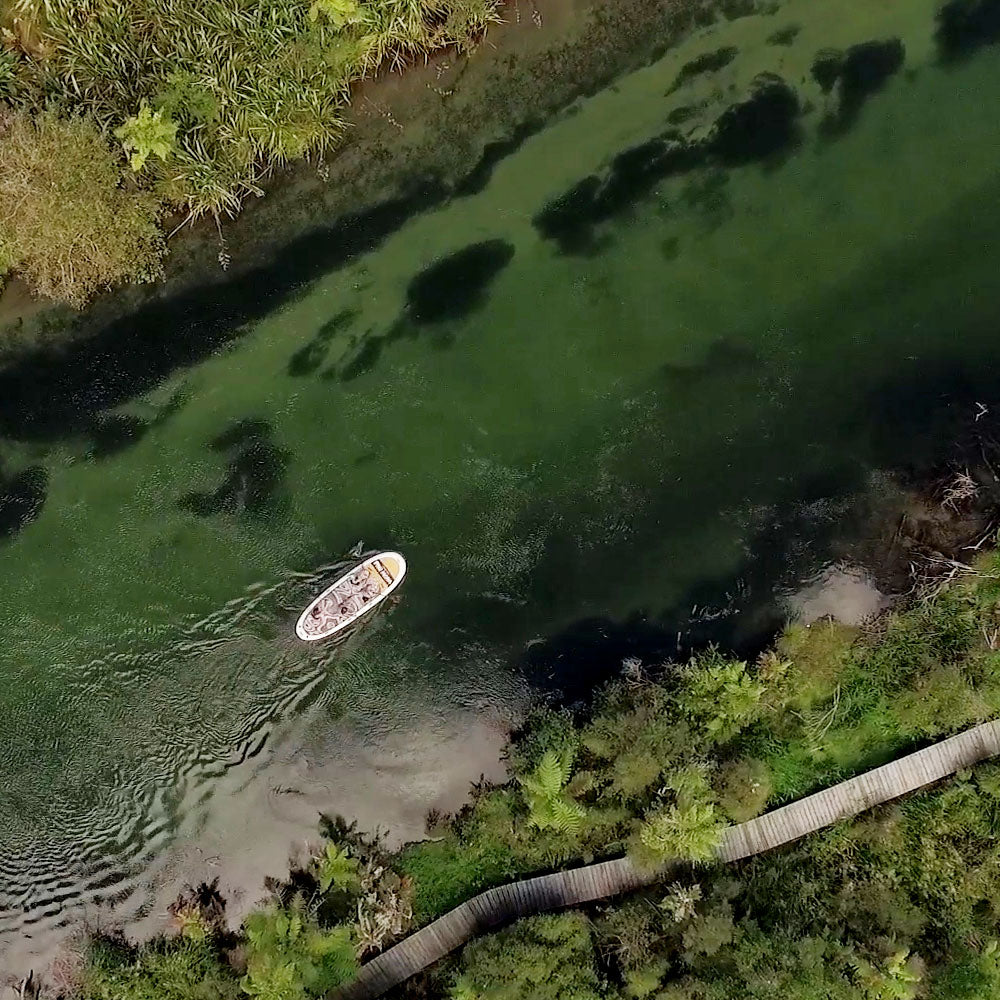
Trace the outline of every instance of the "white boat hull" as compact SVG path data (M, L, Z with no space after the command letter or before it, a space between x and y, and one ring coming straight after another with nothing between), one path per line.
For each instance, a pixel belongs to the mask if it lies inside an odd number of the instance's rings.
M311 642L331 637L344 629L378 605L401 583L406 571L406 562L401 554L394 552L382 552L368 558L341 577L310 603L300 616L296 625L296 635L303 641Z

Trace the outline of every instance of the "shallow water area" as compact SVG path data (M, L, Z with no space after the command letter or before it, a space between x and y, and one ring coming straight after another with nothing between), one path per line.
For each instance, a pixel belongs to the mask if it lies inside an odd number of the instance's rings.
M1000 123L992 111L1000 47L948 47L931 0L852 6L788 0L773 10L704 26L653 64L576 103L495 163L468 191L413 211L378 245L294 291L263 273L245 317L197 364L135 352L142 334L73 365L50 359L0 373L0 618L6 626L0 678L0 966L26 970L83 917L156 929L176 885L221 873L241 909L327 810L412 839L429 807L453 808L481 771L497 777L504 733L537 690L577 699L632 654L652 662L712 640L750 646L780 618L774 587L814 572L835 536L892 496L881 471L925 466L946 458L955 427L981 403L1000 406L996 351ZM306 646L291 634L297 612L347 565L354 544L403 551L410 569L403 588L341 644ZM178 309L171 319L183 336L205 319Z

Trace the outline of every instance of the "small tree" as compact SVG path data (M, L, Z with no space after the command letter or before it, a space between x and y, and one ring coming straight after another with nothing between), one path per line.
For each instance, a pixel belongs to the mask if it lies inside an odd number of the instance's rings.
M586 814L584 807L570 797L565 788L572 774L573 756L567 751L548 750L542 756L533 772L517 778L522 790L529 813L529 822L540 830L552 829L560 833L575 834L581 830Z
M711 739L719 743L726 742L759 718L765 687L749 673L746 662L727 659L715 650L690 662L682 674L683 686L679 696L681 707L690 718L700 724Z
M456 1000L600 1000L603 991L596 970L596 959L589 923L581 913L571 913L534 917L520 921L505 931L476 940L465 948L461 961L461 971L453 982L452 997Z
M655 867L671 860L682 861L707 862L712 859L720 841L723 824L713 803L693 802L683 806L673 805L655 812L644 820L638 831L638 844L634 844L636 860L644 866Z

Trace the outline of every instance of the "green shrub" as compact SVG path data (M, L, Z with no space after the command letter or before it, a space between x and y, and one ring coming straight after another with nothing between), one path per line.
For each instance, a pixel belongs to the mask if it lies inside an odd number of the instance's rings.
M633 857L642 867L653 868L670 861L685 861L706 862L713 858L725 825L714 804L693 802L686 805L673 805L654 812L641 823L632 850Z
M244 992L261 1000L299 1000L321 996L354 977L358 968L351 928L343 926L328 930L321 929L300 898L296 898L288 908L276 905L251 913L245 924L247 943L247 971L240 984Z
M932 980L929 993L930 1000L993 1000L1000 995L1000 946L995 938L986 943L980 952L965 951L939 971Z
M361 889L360 866L358 860L350 856L346 849L328 840L325 846L323 852L314 859L314 865L320 892L324 894L332 891L353 894Z
M175 149L178 125L170 119L169 112L161 108L154 110L143 100L136 115L129 118L122 125L115 129L114 135L121 140L133 171L137 173L142 170L150 156L155 155L162 161L166 162Z
M0 251L6 263L17 268L38 293L79 306L98 289L119 281L147 281L160 276L164 242L157 225L155 202L147 195L122 189L118 168L107 144L93 123L81 117L60 118L49 112L34 119L21 112L6 114L0 121Z
M753 818L763 812L772 792L772 779L767 765L758 759L746 758L730 762L721 768L715 782L720 807L733 822L741 823Z
M595 955L589 922L579 912L559 915L532 917L519 922L509 929L474 941L466 946L461 957L460 970L454 981L452 996L457 1000L600 1000L603 993L595 965Z
M413 907L415 920L419 923L428 922L481 891L510 879L517 873L517 866L510 848L498 842L477 842L467 845L460 843L451 836L440 840L417 843L405 849L396 859L396 866L400 873L412 878L414 894Z
M695 916L685 929L682 937L685 959L691 964L701 957L714 956L721 948L732 943L735 936L735 927L732 907L725 901Z
M787 688L793 704L801 710L809 708L832 697L850 661L852 646L858 635L858 629L827 619L807 626L798 624L789 625L776 644L777 653L791 662L791 673L788 679Z
M902 732L909 736L935 737L985 720L990 714L990 710L964 675L961 669L953 665L932 668L914 687L903 692L895 699L892 709Z
M586 810L565 790L573 771L573 754L567 750L561 753L554 750L546 750L531 773L517 776L528 811L528 823L540 830L550 830L572 837L582 829L586 816Z
M728 659L715 650L691 661L683 671L680 703L685 712L701 726L709 738L718 743L726 742L760 717L765 686L752 676L745 662Z
M638 1000L649 996L657 991L668 968L668 963L664 958L626 971L625 976L624 992L626 996Z
M84 997L88 1000L234 1000L241 995L236 975L229 964L220 956L213 941L209 939L194 941L182 937L169 941L156 941L139 949L133 949L118 942L101 939L92 940L83 975Z

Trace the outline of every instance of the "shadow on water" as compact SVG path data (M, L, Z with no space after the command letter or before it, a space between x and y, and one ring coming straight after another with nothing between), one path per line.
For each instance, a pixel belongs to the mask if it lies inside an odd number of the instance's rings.
M681 599L666 607L638 609L620 622L604 618L577 621L551 638L531 644L518 664L531 683L558 705L584 701L596 687L621 674L626 661L635 659L648 666L682 662L695 653L715 645L742 658L755 658L784 625L784 616L774 599L775 588L796 582L830 551L844 529L844 520L851 515L852 499L863 488L863 477L846 467L841 474L803 483L797 492L768 507L768 522L745 541L746 554L740 566L723 577L706 578L689 588Z
M970 56L982 47L1000 42L1000 0L949 0L940 7L937 17L936 39L941 59L946 63L959 61Z
M211 441L209 447L212 452L234 453L226 468L226 473L220 485L213 491L193 491L178 501L178 506L200 517L206 517L225 513L243 515L257 520L283 515L289 501L283 490L289 453L275 445L271 439L272 427L264 420L245 419L236 423Z
M318 370L325 361L331 340L339 333L349 328L360 314L358 310L348 308L340 311L323 325L309 342L293 354L288 364L287 374L293 377L300 377L312 374Z
M889 79L903 67L905 60L905 48L899 38L880 41L870 41L852 46L843 53L830 50L821 51L813 62L812 75L825 94L837 87L837 108L822 120L819 133L828 136L842 135L854 124L865 102L885 86Z
M1000 399L1000 373L984 367L961 366L946 358L927 358L909 373L888 376L859 397L850 421L878 428L863 452L833 460L825 472L788 480L783 496L774 497L773 486L747 501L761 505L761 524L748 523L739 566L725 575L701 579L669 606L637 608L623 619L589 618L577 621L551 637L530 643L517 663L528 679L557 705L584 701L593 689L621 673L625 661L634 658L647 665L683 661L690 655L713 645L747 659L758 655L785 624L785 614L773 595L796 586L807 573L843 552L845 538L893 534L880 519L898 519L899 509L875 510L865 496L870 468L892 469L899 483L920 489L949 470L961 446L978 462L981 436L991 431L976 421L977 401ZM529 604L571 576L575 555L571 541L552 539L526 600ZM667 497L645 514L659 524L670 523L673 531L683 530L683 511ZM630 565L639 545L624 544L620 553L623 564ZM857 439L846 426L849 441Z
M94 459L102 459L115 455L141 440L149 428L149 424L141 418L131 414L101 414L92 420L87 431L92 443L87 456Z
M406 291L407 315L416 324L432 324L461 319L484 305L488 288L497 275L510 263L514 255L514 246L505 240L495 239L470 245L434 263L414 277L409 284Z
M47 495L48 477L46 470L39 466L32 466L6 478L0 468L0 541L12 538L39 516L45 503Z
M503 160L517 152L526 140L542 129L548 122L544 120L530 119L515 126L509 137L486 144L479 160L473 168L454 188L454 196L465 197L481 193L488 185L496 168Z
M199 361L226 344L246 334L248 327L297 295L303 286L377 247L411 217L442 202L449 192L440 184L426 183L415 186L409 194L385 202L364 212L343 217L333 225L315 230L284 247L272 260L224 282L216 282L180 293L168 301L157 299L95 331L92 336L57 349L42 349L0 370L0 436L23 440L61 440L75 433L88 432L93 415L141 395L176 370Z
M802 109L796 92L778 76L763 73L756 78L750 97L727 108L718 118L705 140L689 141L679 132L671 131L615 156L605 177L589 175L543 207L531 221L542 237L556 242L561 252L568 255L591 255L601 251L606 243L596 236L597 225L627 212L664 180L707 167L731 168L756 163L775 165L797 145L801 136L798 121Z
M17 440L55 441L80 433L94 436L93 456L109 455L138 440L141 435L124 433L124 424L102 423L100 413L143 394L179 368L188 366L248 332L249 326L295 296L305 284L376 248L409 218L444 201L448 193L441 185L426 183L407 196L389 201L358 215L346 216L334 225L311 233L290 244L271 262L227 281L184 292L168 302L156 300L98 330L92 337L56 349L39 350L0 371L0 435ZM456 318L481 305L488 284L513 256L513 246L499 239L467 247L414 278L408 292L408 318L421 325ZM289 375L309 374L322 364L329 340L354 319L343 312L332 318L309 344L289 360ZM348 378L372 367L382 347L366 337L363 348L347 365ZM445 284L451 280L469 283L451 288L453 304L446 302ZM407 334L401 325L394 335Z
M466 317L485 306L490 285L513 259L515 247L505 240L494 239L470 245L435 262L411 279L406 289L406 305L403 313L385 334L373 335L370 331L345 361L324 374L323 378L336 377L345 382L351 381L373 369L387 346L401 339L412 339L421 336L425 327L436 328L427 341L430 346L439 349L451 346L454 338L453 327L448 325Z

